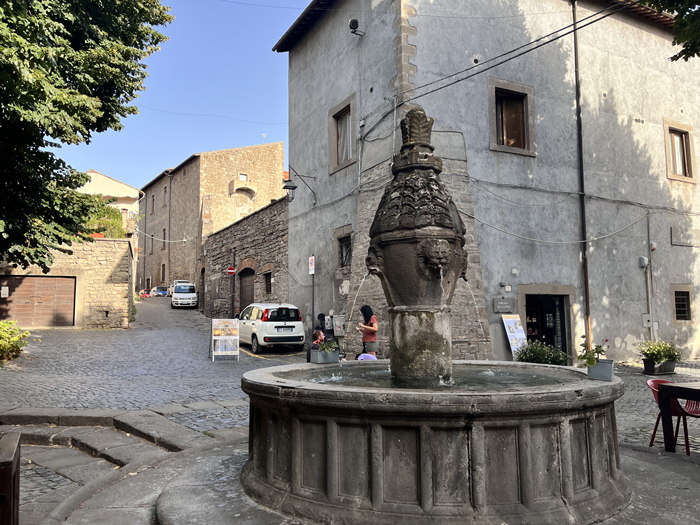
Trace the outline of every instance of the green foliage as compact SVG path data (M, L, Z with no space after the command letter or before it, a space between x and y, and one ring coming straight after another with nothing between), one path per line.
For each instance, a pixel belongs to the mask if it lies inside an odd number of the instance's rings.
M539 340L532 340L520 345L514 356L515 361L524 362L544 364L561 365L565 366L570 365L571 359L567 354Z
M330 352L338 348L339 345L335 342L329 341L328 342L324 342L319 344L319 351Z
M581 349L577 357L580 360L585 361L587 366L594 366L600 358L600 356L605 354L609 347L606 343L610 340L606 339L601 344L597 344L589 349L588 347L586 335L580 336L584 341L579 345Z
M656 364L663 363L667 361L682 361L682 351L677 348L674 342L660 341L643 341L637 345L639 352L643 358L653 359Z
M23 347L27 345L27 339L30 334L28 331L22 331L17 325L16 321L2 320L0 323L0 362L18 357Z
M674 29L676 33L673 44L682 46L682 49L675 55L669 58L674 61L681 59L685 61L700 55L700 8L700 3L692 0L641 0L641 3L646 5L660 12L668 12L674 14Z
M134 322L136 321L137 309L136 304L132 305L132 309L130 318L130 322Z
M93 133L122 129L121 118L137 113L136 107L128 105L144 87L146 67L142 62L167 38L152 27L168 24L172 18L158 0L1 0L0 5L0 157L0 179L4 182L0 198L0 251L6 260L15 266L39 265L47 273L53 260L50 249L71 253L70 245L87 239L86 219L100 210L100 204L92 196L76 192L90 178L67 165L50 150L65 144L89 143Z
M121 211L104 202L101 196L98 195L94 196L104 203L86 221L86 228L94 232L104 233L106 238L126 238L126 231L122 225L122 216Z

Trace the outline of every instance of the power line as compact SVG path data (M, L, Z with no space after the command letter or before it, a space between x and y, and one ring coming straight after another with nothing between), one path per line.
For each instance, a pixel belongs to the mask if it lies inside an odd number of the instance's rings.
M289 122L264 122L254 121L233 117L222 115L214 114L192 113L173 112L171 111L163 110L139 104L137 107L139 108L143 108L162 113L174 115L185 116L211 117L215 118L219 118L254 124L265 125L285 125Z

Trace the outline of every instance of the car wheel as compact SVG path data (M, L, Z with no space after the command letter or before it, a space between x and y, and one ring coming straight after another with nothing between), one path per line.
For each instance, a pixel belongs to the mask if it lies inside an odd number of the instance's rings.
M251 345L253 354L257 354L261 352L261 348L255 335L252 336Z
M172 302L170 304L171 309L174 309L175 308Z

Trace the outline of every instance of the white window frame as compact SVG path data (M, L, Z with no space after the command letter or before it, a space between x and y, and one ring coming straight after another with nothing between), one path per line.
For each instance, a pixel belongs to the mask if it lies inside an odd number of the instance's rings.
M695 161L693 139L693 130L692 126L666 119L663 120L664 129L664 138L666 157L666 175L669 180L684 182L694 184L698 184L695 175ZM674 173L673 166L673 152L670 141L672 131L673 132L680 134L684 137L684 147L686 170L689 175L682 175Z

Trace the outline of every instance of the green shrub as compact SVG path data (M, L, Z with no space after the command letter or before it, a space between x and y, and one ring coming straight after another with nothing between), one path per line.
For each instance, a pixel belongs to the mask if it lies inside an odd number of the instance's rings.
M682 361L682 351L676 347L675 343L664 341L643 341L637 345L639 352L643 358L653 359L656 364L663 363L667 361Z
M0 323L0 362L15 358L20 355L22 348L27 345L27 339L30 334L28 331L22 331L19 327L15 326L18 323L16 321L2 320Z
M570 365L571 359L569 355L539 340L535 340L522 343L514 355L515 361L524 362L544 364L561 365L565 366Z

